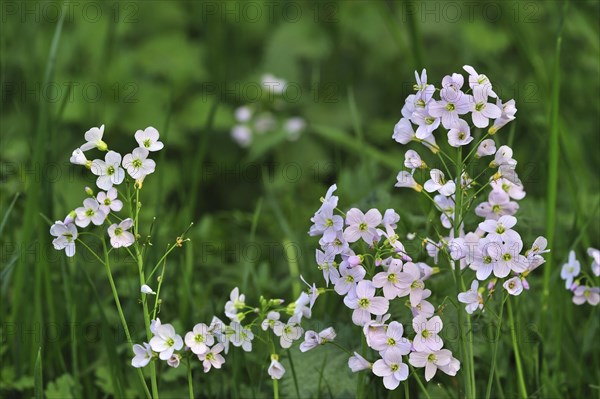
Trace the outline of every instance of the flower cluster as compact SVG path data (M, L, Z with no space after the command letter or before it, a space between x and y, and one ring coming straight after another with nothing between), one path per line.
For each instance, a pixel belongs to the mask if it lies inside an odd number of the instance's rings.
M408 378L409 370L406 360L415 367L426 367L425 378L430 381L438 369L454 376L460 367L460 362L454 358L449 350L443 348L443 342L439 334L443 326L441 318L435 314L435 307L427 300L432 292L425 287L425 281L435 270L424 263L414 263L407 253L396 232L399 215L392 209L386 210L383 215L376 209L371 209L364 213L355 207L344 213L338 209L338 197L333 195L338 186L332 185L322 200L322 204L311 220L313 224L308 232L312 236L318 236L321 249L316 249L316 261L323 274L326 286L331 284L335 292L344 298L343 302L352 312L352 323L362 328L368 346L379 355L372 363L356 353L350 359L348 364L352 371L371 369L374 374L383 378L384 386L391 390ZM409 319L414 331L412 339L405 336L404 325L396 320L391 320L390 305L406 297L405 303L412 313Z
M463 269L467 267L475 271L476 277L469 290L458 295L459 301L465 303L468 314L483 308L482 290L477 280L484 281L493 276L488 286L491 293L498 279L506 279L502 285L510 295L518 295L529 286L526 276L545 261L542 255L547 252L547 241L542 237L537 238L530 249L523 253L524 245L519 233L514 229L517 223L515 215L519 208L518 201L525 197L524 187L515 170L517 162L513 157L513 150L505 145L497 147L492 137L509 122L515 119L516 109L514 100L503 102L494 91L490 80L467 65L463 68L468 74L468 87L463 87L466 79L460 74L454 73L443 78L438 99L434 96L439 89L428 83L426 71L416 75L415 94L409 95L401 112L403 116L395 126L393 138L402 145L414 141L422 143L439 157L443 169L429 168L416 151L408 150L405 155L405 170L398 172L396 187L408 187L426 195L440 213L440 221L449 234L425 239L427 251L437 265L440 251L446 254ZM483 219L473 231L465 232L465 219L479 195L488 189L486 200L475 206L474 213ZM448 146L456 148L457 157L450 156L436 141L435 134L441 128L446 130ZM417 169L421 173L429 171L429 179L422 184L415 179ZM480 158L495 157L480 171L474 171L481 163ZM488 178L480 184L477 180L487 174ZM470 149L463 159L462 147ZM479 129L489 128L480 135Z
M255 338L270 345L271 354L268 372L272 379L280 379L286 371L281 363L275 349L275 342L283 349L289 348L302 337L304 330L301 326L302 318L311 318L312 308L319 292L303 293L296 301L286 306L282 306L284 301L280 299L270 299L260 298L260 307L247 306L245 295L240 293L237 286L230 293L229 300L225 303L224 312L229 321L227 324L215 315L209 323L199 323L183 336L178 335L171 324L162 324L159 318L152 321L151 326L152 337L148 343L137 344L133 346L134 357L131 362L132 366L139 368L148 365L152 359L165 360L170 367L178 367L183 356L196 357L202 362L205 374L213 368L220 369L225 362L224 355L228 354L231 345L238 347L247 352L252 351ZM319 333L306 331L305 340L300 346L302 352L331 341L335 338L335 331L331 327ZM143 286L142 292L154 293L148 291L149 287ZM287 321L281 320L282 315L288 315ZM252 320L248 320L251 315L255 316Z
M561 271L561 277L565 282L565 288L573 293L573 302L578 305L582 305L586 302L595 307L600 301L600 287L596 286L592 286L593 278L583 271L583 277L577 278L582 271L580 263L576 258L575 251L570 251L569 255L568 262L563 265ZM600 276L600 250L593 248L588 248L587 253L592 259L591 270L595 277ZM581 283L585 280L585 284Z
M288 85L287 81L273 76L274 75L266 74L261 78L261 88L262 92L260 96L262 101L238 107L235 111L235 118L237 123L231 130L231 137L242 147L248 147L253 142L255 135L262 135L282 131L284 132L288 140L293 141L297 140L306 127L306 123L304 119L298 116L293 116L282 120L278 120L277 115L285 110L286 106L286 101L284 101L284 94Z
M134 221L130 218L122 219L117 214L123 207L123 202L118 199L119 193L116 188L126 179L126 171L130 178L134 180L137 186L141 187L146 176L154 172L155 168L155 162L148 158L150 152L158 151L163 148L163 143L159 141L159 132L152 127L137 131L134 136L139 146L123 157L117 152L108 149L108 145L103 141L104 125L99 128L95 127L87 131L84 136L86 143L74 150L70 159L71 163L84 166L97 176L96 185L102 190L95 197L93 190L89 188L85 190L89 197L84 200L82 206L69 213L63 221L56 221L50 228L51 235L55 237L53 244L56 250L64 250L67 256L72 257L75 253L75 242L78 236L77 227L84 228L91 223L99 227L109 220L109 226L107 230L111 244L114 248L127 247L133 244L136 238L130 231ZM93 148L106 152L104 160L100 159L88 160L85 153Z

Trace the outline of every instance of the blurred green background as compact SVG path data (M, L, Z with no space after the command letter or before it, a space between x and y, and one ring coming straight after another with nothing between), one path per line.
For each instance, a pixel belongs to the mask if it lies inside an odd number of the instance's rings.
M215 314L222 318L222 307L231 288L237 285L255 303L260 295L293 300L301 289L298 274L321 284L321 275L314 261L315 240L307 236L310 220L328 186L337 181L343 207L393 207L402 215L399 232L432 232L433 209L411 192L392 188L406 149L390 140L406 96L412 92L413 70L426 68L432 84L468 64L488 76L502 100L515 99L519 113L512 129L502 130L497 139L513 146L527 194L518 213L520 231L527 244L546 232L551 130L558 130L558 190L553 260L530 277L531 290L518 299L518 315L528 389L532 397L597 397L600 378L597 308L575 307L558 274L570 248L576 250L583 268L590 267L585 248L599 246L600 90L599 2L571 2L565 9L563 1L403 2L396 1L222 2L184 1L66 2L1 2L0 71L2 90L0 173L1 314L0 397L32 397L34 390L34 370L39 348L46 397L138 397L140 390L130 364L131 350L123 336L103 269L81 247L73 260L53 250L46 220L59 220L83 201L85 186L95 187L93 177L68 162L72 150L82 144L85 130L105 123L105 142L122 154L134 147L133 132L154 125L166 147L156 158L157 170L144 184L142 204L145 231L156 216L150 265L192 221L191 240L168 261L160 318L175 324L180 334ZM297 142L287 141L279 131L242 149L230 138L236 108L253 100L253 90L266 72L287 80L296 91L289 92L287 110L306 119L309 126ZM269 350L257 348L251 355L233 350L223 370L202 374L199 362L195 367L196 392L203 397L269 397L271 384L266 374ZM303 397L352 397L356 379L346 367L347 356L332 348L304 355L295 350L284 356L286 366L292 356ZM135 265L121 257L113 267L126 315L139 341L144 336ZM316 303L313 326L335 325L342 342L357 346L359 336L339 298L328 296ZM496 396L513 397L516 393L508 328L502 336ZM160 371L163 397L180 397L186 394L184 367ZM476 332L476 364L485 385L491 357L484 328ZM428 387L433 397L455 396L454 380L442 376ZM551 123L552 84L560 88L557 123ZM442 276L433 284L439 292L437 303L453 292ZM557 39L563 19L559 75L553 72ZM298 393L288 372L282 385L282 393L293 398ZM542 296L543 268L551 267L550 296ZM378 380L369 396L387 396ZM425 259L418 243L408 243L420 258Z

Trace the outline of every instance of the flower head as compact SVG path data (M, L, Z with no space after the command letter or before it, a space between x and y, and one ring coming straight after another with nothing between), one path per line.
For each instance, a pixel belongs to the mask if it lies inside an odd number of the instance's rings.
M159 132L153 127L148 127L144 130L137 130L134 136L136 141L139 145L139 147L144 148L148 151L152 152L161 150L165 145L159 141Z
M358 326L362 326L371 320L371 314L376 315L384 315L388 310L389 306L389 302L386 298L375 296L375 288L372 282L364 279L357 284L355 294L344 297L344 302L349 308L354 309L352 317L353 322Z
M71 222L67 223L66 219L64 222L60 221L56 221L50 228L50 234L56 238L51 242L56 250L60 250L64 249L67 256L70 257L74 256L76 250L75 241L78 236L78 232L76 226Z
M566 290L570 288L573 282L574 277L578 276L581 270L580 263L576 258L575 252L572 249L569 254L568 262L562 266L561 273L561 278L565 280L565 284Z
M377 235L376 227L382 222L382 214L376 209L371 209L365 214L360 210L356 208L351 208L346 215L346 223L348 226L344 231L344 237L350 244L362 238L367 244L371 245Z
M91 222L95 225L99 225L103 224L107 216L105 212L100 208L99 204L95 198L88 198L83 201L83 206L76 209L75 212L77 216L75 224L80 227L87 227Z
M193 328L192 332L187 332L184 339L185 343L190 349L194 353L198 355L204 353L208 351L210 346L214 345L214 336L209 332L209 328L206 324L202 323L197 323Z
M141 368L146 366L150 361L152 359L153 353L149 344L144 342L143 346L138 344L133 345L133 351L135 355L131 362L132 366L136 368Z
M91 171L98 177L96 183L98 187L104 190L108 190L114 186L112 185L118 185L125 179L125 171L120 167L122 158L120 154L114 151L108 151L104 161L97 159L92 162Z
M407 365L403 363L402 354L396 350L385 351L382 359L377 360L373 365L373 373L378 376L383 377L384 386L389 390L393 390L398 387L400 382L407 379L409 370Z
M117 212L121 210L123 206L123 202L117 199L118 195L117 190L113 187L112 187L105 192L99 192L96 198L100 206L100 208L104 213L108 215L110 211Z
M478 280L474 280L471 285L470 290L458 294L458 298L459 302L467 304L466 309L467 313L472 314L475 310L483 308L483 299L481 293L478 292L479 284Z
M162 324L154 329L156 332L150 341L150 345L153 351L159 353L159 358L162 360L166 360L172 357L175 350L180 350L183 346L183 340L175 331L175 330L171 324Z
M135 238L133 234L128 231L133 225L133 221L130 217L117 224L113 224L108 228L108 232L110 239L111 244L114 248L127 247L131 245L135 242Z
M278 380L282 378L286 370L283 366L279 361L279 359L278 355L272 353L271 357L271 361L270 365L267 370L272 379Z
M127 170L128 174L135 179L142 179L146 176L154 172L155 168L155 163L152 159L147 159L149 152L146 148L138 147L133 150L131 154L127 154L123 159L123 165Z
M220 369L222 365L225 361L224 357L220 353L223 351L224 347L220 342L206 352L198 355L198 359L203 362L204 372L206 373L210 371L211 367L215 368Z
M97 148L102 151L106 151L108 147L102 139L104 131L104 124L100 128L94 127L87 131L84 135L86 142L80 147L81 151L87 151L93 148Z

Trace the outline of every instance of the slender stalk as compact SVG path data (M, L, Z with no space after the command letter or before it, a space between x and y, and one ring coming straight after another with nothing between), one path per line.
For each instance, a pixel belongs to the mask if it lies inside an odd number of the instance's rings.
M475 391L476 390L474 380L472 346L472 339L469 337L469 348L465 341L465 337L463 329L463 312L459 308L458 313L458 323L460 338L461 353L466 359L465 384L466 392L466 396L470 398L476 396ZM460 178L463 169L462 148L458 148L456 164L456 177L459 181L456 186L455 199L455 214L454 233L454 237L458 237L460 233L460 225L457 221L462 220L463 191L460 182ZM454 261L454 276L457 295L465 290L464 283L460 269L460 261ZM468 333L472 334L470 326L470 318L467 314Z
M142 252L140 248L138 224L140 204L139 201L139 193L140 189L136 186L135 191L135 213L134 213L131 201L131 196L128 195L129 201L129 210L131 215L134 219L134 235L135 239L134 246L138 269L140 287L146 283ZM152 336L150 329L150 318L147 301L145 301L142 293L140 293L143 309L144 321L148 343ZM157 382L156 367L155 363L151 361L150 366L152 392L152 397L155 399L159 398ZM127 185L128 194L129 194L129 185Z
M500 311L498 318L498 323L496 331L494 347L492 353L492 359L490 369L490 374L488 380L485 399L490 399L492 384L493 386L493 380L495 369L497 352L499 344L502 322L503 313L504 309L504 305L508 298L508 294L507 293L502 301Z
M187 374L189 393L189 397L190 399L194 399L195 397L193 387L192 373L191 364L190 358L188 356L187 363Z
M517 368L517 373L519 389L521 398L525 399L528 397L524 379L523 371L517 339L516 332L512 307L510 300L508 300L508 309L509 319L511 327L511 332L513 348L515 356L515 360Z
M131 338L130 332L121 306L119 298L117 289L112 276L106 243L104 239L102 239L102 242L104 254L104 260L102 263L106 266L105 267L117 309L122 326L125 332L128 343L130 344L133 342ZM147 397L152 398L149 391L141 369L137 367L137 372ZM84 244L85 247L89 249L99 260L99 258L88 246Z
M416 379L419 386L422 391L427 399L431 399L431 398L428 392L420 378L418 374L419 373L416 373L412 365L409 365L410 368L412 372L412 374L415 378ZM467 396L467 397L471 398L468 396Z

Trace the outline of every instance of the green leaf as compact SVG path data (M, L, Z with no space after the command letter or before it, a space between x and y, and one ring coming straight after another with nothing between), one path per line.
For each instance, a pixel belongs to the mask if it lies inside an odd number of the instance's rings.
M73 393L76 383L73 378L70 374L64 374L58 378L54 381L49 383L46 389L45 393L47 399L75 399Z

